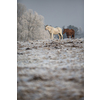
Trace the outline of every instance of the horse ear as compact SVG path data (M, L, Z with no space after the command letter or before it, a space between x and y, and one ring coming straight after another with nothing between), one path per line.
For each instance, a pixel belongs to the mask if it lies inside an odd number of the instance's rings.
M49 25L45 25L45 27L47 26Z

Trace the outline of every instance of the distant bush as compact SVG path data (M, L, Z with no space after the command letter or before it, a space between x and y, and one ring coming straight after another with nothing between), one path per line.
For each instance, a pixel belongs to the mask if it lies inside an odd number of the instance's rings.
M45 39L49 39L50 37L49 32L45 30L44 23L44 17L40 15L39 16L37 12L36 11L33 15L33 11L31 9L27 10L26 11L26 7L23 5L18 3L17 6L17 40L20 41L36 40Z

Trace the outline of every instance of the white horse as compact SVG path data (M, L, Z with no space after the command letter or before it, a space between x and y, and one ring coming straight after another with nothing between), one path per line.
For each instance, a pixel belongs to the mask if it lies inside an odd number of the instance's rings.
M53 34L58 34L60 40L62 36L62 40L63 39L62 30L60 27L55 28L51 26L46 25L45 28L45 30L48 30L50 34L50 39L52 35L52 40L53 38Z

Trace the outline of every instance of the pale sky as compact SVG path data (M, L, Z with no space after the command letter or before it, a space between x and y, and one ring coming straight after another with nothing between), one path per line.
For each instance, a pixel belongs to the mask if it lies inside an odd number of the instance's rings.
M81 27L83 32L84 30L84 0L18 0L18 2L25 5L27 9L31 9L33 10L33 14L35 10L38 14L43 16L44 17L44 21L45 25L53 25L51 26L55 27L57 26L62 28L64 25L66 29L68 25L73 25L79 28L80 27Z

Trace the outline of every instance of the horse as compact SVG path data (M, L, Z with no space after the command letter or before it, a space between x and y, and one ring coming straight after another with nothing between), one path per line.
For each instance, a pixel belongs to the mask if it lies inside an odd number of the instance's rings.
M62 36L62 40L63 39L62 30L60 27L57 27L55 28L51 26L46 25L45 28L45 30L48 30L50 34L50 39L54 39L53 38L53 34L58 34L59 38L60 40ZM52 35L52 38L51 37Z
M75 35L75 31L72 29L63 29L63 34L66 33L68 39L70 35L72 39L72 36L74 39Z

